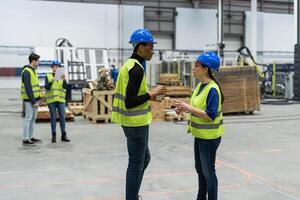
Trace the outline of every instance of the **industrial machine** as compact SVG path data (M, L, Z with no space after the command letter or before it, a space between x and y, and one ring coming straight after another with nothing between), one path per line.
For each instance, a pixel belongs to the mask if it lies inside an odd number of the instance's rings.
M284 64L277 64L275 61L271 64L265 65L267 64L261 64L257 63L250 52L249 48L245 47L242 47L236 51L240 54L237 59L237 63L240 65L244 65L255 66L258 74L260 78L261 94L262 98L266 99L269 98L284 99L288 100L294 98L294 65L286 63Z

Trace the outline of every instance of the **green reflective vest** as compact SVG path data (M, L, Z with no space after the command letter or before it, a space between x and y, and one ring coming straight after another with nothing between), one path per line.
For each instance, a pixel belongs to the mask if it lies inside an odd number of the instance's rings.
M21 75L22 76L25 71L28 71L30 73L30 77L31 85L34 97L35 98L40 98L41 96L41 91L40 89L38 76L36 72L32 69L30 67L26 67L22 70ZM28 100L29 98L26 93L25 88L25 86L22 80L21 87L21 96L23 100Z
M119 124L123 126L134 127L144 126L150 124L152 119L151 108L150 102L148 101L134 108L127 109L125 105L126 90L129 80L129 70L133 68L136 63L142 68L144 67L135 59L128 59L124 64L121 69L117 80L114 98L113 104L112 121ZM145 73L138 93L138 96L146 94L148 91L148 89Z
M63 80L54 80L53 74L52 73L48 73L47 76L48 81L51 82L53 79L54 81L52 85L50 90L46 90L46 100L47 104L49 104L55 102L65 103L66 94L66 90L63 87Z
M217 91L219 96L218 109L218 114L214 121L208 121L198 117L197 116L193 114L189 114L188 129L189 134L191 132L193 136L203 139L215 139L223 135L224 131L223 119L223 115L221 109L221 95L220 90L218 86L214 81L210 81L203 89L200 93L201 94L197 95L201 86L201 83L199 83L194 92L191 99L191 105L195 108L200 109L205 111L207 106L206 104L206 100L208 95L211 88L215 88Z

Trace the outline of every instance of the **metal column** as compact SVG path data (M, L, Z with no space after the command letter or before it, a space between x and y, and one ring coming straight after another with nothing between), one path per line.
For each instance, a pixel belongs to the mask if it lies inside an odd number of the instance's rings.
M218 55L221 59L222 66L223 64L224 59L223 58L224 54L223 50L225 46L223 43L223 34L224 36L223 24L224 24L223 20L224 16L223 18L224 2L224 0L219 0L218 9Z
M297 21L296 25L297 35L297 43L295 44L294 61L294 66L295 70L294 75L294 90L295 100L300 101L300 29L299 31L300 25L299 27L300 19L300 12L299 14L300 8L300 0L295 0L294 3L295 3L294 7L295 11L294 14L297 18L296 21Z

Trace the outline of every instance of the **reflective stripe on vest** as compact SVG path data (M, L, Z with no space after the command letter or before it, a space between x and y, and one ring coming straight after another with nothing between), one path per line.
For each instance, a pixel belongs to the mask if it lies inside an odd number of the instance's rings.
M125 103L127 85L129 81L129 70L133 68L137 64L143 69L142 65L135 59L128 59L124 64L120 70L117 82L114 96L112 116L112 122L115 122L123 126L134 127L144 126L150 124L152 119L151 109L150 102L148 101L138 106L133 108L127 109ZM147 94L148 88L145 74L144 74L138 94L138 96Z
M223 120L222 120L217 124L199 124L195 122L193 122L189 120L188 122L193 128L202 129L218 129L222 124L223 126Z
M66 94L66 90L63 87L63 81L61 80L57 80L59 81L54 81L51 86L51 88L50 90L46 90L46 98L47 104L49 104L55 102L65 103ZM48 82L51 82L54 78L52 73L49 73L47 74Z
M117 112L123 114L121 115L130 116L137 116L147 114L149 112L151 112L151 107L146 108L148 109L140 110L132 111L124 110L120 108L116 107L113 107L113 112Z
M35 99L36 98L40 98L41 96L41 91L40 89L38 76L36 72L32 69L30 67L26 67L22 70L21 74L22 76L25 70L29 72L30 74L30 80L32 91ZM23 100L27 100L30 98L27 95L23 81L22 80L21 87L21 96Z
M210 81L202 90L199 95L198 93L201 86L201 83L199 83L194 92L191 99L191 105L196 108L202 110L206 110L207 104L206 106L207 97L209 93L210 89L214 88L216 89L219 96L218 108L218 112L216 118L212 121L208 121L195 115L196 114L190 114L189 116L188 127L188 132L191 132L195 137L205 139L215 139L223 135L224 131L223 119L223 115L221 111L221 95L220 90L218 86L214 81Z

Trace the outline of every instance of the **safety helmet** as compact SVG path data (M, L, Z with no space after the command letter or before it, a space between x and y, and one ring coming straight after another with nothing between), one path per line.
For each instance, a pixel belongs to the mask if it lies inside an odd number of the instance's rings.
M51 64L51 67L56 65L57 66L61 67L61 63L57 60L53 60Z
M133 32L130 39L129 43L133 44L142 43L157 43L154 40L154 39L151 32L147 29L141 28L142 29L138 29Z
M214 71L219 71L220 65L220 60L216 53L215 53L211 51L206 51L208 52L205 52L199 55L196 60L200 62L200 63Z

